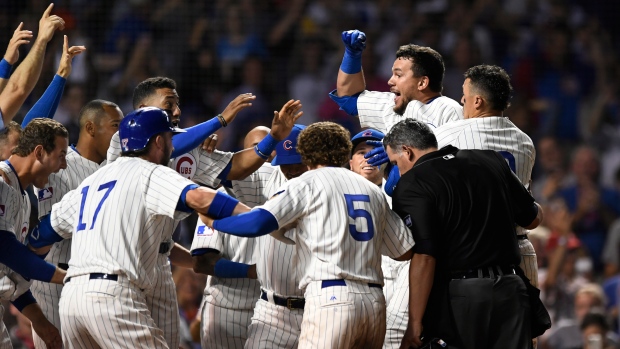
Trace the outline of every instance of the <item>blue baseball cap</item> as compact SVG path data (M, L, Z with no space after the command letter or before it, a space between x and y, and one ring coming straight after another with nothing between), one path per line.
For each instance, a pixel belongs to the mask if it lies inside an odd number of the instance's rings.
M287 138L279 142L276 146L276 155L271 163L273 166L284 165L301 164L302 162L301 157L297 151L297 140L300 132L307 127L299 124L295 124Z
M357 134L351 139L352 145L352 152L359 143L371 140L381 141L384 137L383 133L377 130L373 129L367 129L362 131Z
M121 120L119 127L119 136L121 143L121 149L123 153L143 150L147 145L149 140L154 136L163 132L171 132L174 134L186 132L185 130L177 128L173 126L168 115L164 110L154 107L145 107L136 110L130 113Z

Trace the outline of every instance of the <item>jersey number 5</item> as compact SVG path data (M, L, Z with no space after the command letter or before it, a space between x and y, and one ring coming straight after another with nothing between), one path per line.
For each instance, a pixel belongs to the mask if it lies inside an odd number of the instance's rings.
M97 206L92 220L92 223L89 229L93 229L95 223L99 212L104 202L108 197L111 191L114 187L117 181L115 180L103 184L98 187L98 192L105 189L106 191ZM87 225L83 220L83 213L86 200L90 186L85 186L81 192L82 197L81 202L79 216L79 220L77 228L77 232L85 230Z
M349 224L349 231L352 237L357 241L368 241L372 239L374 235L374 225L373 220L371 214L367 210L363 209L354 209L354 201L363 202L370 202L370 199L368 195L361 195L344 194L345 198L347 204L348 214L355 222L355 224ZM367 232L361 232L357 229L362 229L361 224L359 226L357 218L362 218L366 220Z

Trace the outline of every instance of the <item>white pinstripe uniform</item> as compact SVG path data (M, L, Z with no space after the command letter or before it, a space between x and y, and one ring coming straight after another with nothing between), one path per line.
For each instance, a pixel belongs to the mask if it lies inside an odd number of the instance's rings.
M425 122L433 129L449 122L463 119L462 106L456 101L444 96L439 96L426 104L416 100L413 100L409 102L403 115L398 115L393 111L395 94L389 92L363 91L358 97L357 103L358 115L362 127L377 129L385 134L397 123L406 118L411 118Z
M170 169L139 158L124 157L106 166L84 180L78 188L65 195L61 201L53 206L51 222L56 232L64 238L72 237L72 257L59 304L63 342L66 348L96 348L103 347L126 348L170 348L165 340L163 331L157 327L148 309L146 296L157 283L159 277L155 267L159 260L159 246L161 242L171 238L175 221L186 217L188 213L175 211L182 190L193 183Z
M170 251L158 255L156 266L156 286L146 294L148 308L155 322L164 332L164 337L171 348L178 348L180 341L180 320L177 301L176 288L173 280L169 258ZM222 152L217 150L212 153L208 153L199 147L170 161L169 167L175 170L184 177L198 183L214 188L218 186L220 181L217 177L224 169L231 160L233 153ZM107 162L112 163L121 155L120 136L117 131L113 136L107 154ZM178 220L171 229L174 230L178 224Z
M81 156L74 147L68 147L66 156L67 168L62 169L57 173L53 173L48 177L48 182L44 188L34 188L38 198L38 208L39 218L50 213L52 209L52 205L60 201L65 194L72 190L76 189L84 179L96 172L102 166ZM63 285L53 284L34 280L31 289L33 296L37 299L42 312L53 325L60 330L61 326L58 305ZM70 256L71 239L66 239L54 244L51 248L45 259L48 262L66 269ZM33 331L33 339L36 348L46 348L45 344L41 338Z
M381 254L397 257L403 255L413 247L413 240L402 221L389 207L380 189L362 177L346 169L327 167L306 172L299 177L289 181L279 190L279 194L262 206L276 217L280 227L297 222L296 251L300 259L299 270L301 277L299 288L305 291L305 305L299 346L303 348L354 348L361 347L376 348L381 347L385 334L385 299L380 286L384 283L381 268Z
M257 239L258 244L257 275L262 288L261 298L257 301L248 331L248 339L245 345L245 349L294 348L298 346L303 316L303 309L290 309L284 306L275 304L273 296L285 299L295 298L303 300L304 294L298 287L301 280L298 271L298 264L299 260L295 252L295 246L285 244L268 236L262 236ZM255 198L243 196L255 206L263 204L288 180L278 167L268 176L256 176L249 184L260 189ZM296 228L291 228L287 234L296 235ZM248 179L238 183L247 183Z
M425 122L433 129L449 123L463 119L462 107L457 101L444 96L440 96L425 104L417 100L413 100L409 102L403 115L398 115L393 111L395 94L389 92L363 91L359 96L357 101L358 115L361 126L376 129L386 134L396 123L406 118L411 118ZM382 267L388 276L387 286L384 291L387 297L387 327L384 348L399 348L408 322L408 301L409 297L408 268L409 263L395 261L388 257L383 257Z
M27 194L22 189L18 178L12 167L5 160L0 163L0 170L4 172L10 180L10 184L6 183L3 178L0 178L0 230L11 232L15 234L18 241L24 243L29 228L30 206L30 201ZM15 272L3 264L0 264L0 300L7 301L13 301L23 294L29 289L31 282L27 281L19 274ZM0 349L8 349L12 348L9 334L2 320L4 309L0 304Z
M513 124L507 117L493 116L462 120L440 127L434 130L440 148L446 145L452 145L461 149L478 149L498 151L504 157L515 174L526 188L530 187L531 174L535 159L535 148L530 137ZM532 243L527 239L519 239L519 246L522 256L521 267L534 286L538 287L538 277L536 256ZM517 227L517 235L525 235L529 232L521 227Z

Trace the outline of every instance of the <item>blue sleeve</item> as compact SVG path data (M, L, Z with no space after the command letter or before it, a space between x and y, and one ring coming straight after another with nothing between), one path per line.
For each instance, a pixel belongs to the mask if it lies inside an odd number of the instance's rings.
M36 300L33 296L30 290L27 290L26 292L13 301L11 303L21 312L27 306L31 304L35 304Z
M25 278L49 282L56 270L55 266L43 260L16 239L13 233L6 231L0 231L0 262L21 275Z
M229 217L232 215L235 208L239 202L238 200L228 195L224 194L220 192L217 192L210 205L208 210L207 215L216 219L224 218Z
M59 235L58 235L51 225L50 214L47 214L41 219L39 223L28 236L28 244L36 248L40 248L42 247L51 245L64 239Z
M340 97L336 95L336 90L334 90L329 93L329 97L335 102L337 103L341 110L345 111L349 115L354 116L358 116L357 101L359 96L361 92L356 94L352 96L344 96Z
M184 188L179 198L176 208L177 211L188 212L194 212L192 211L194 210L187 206L186 201L186 196L188 191L198 188L199 186L195 184L190 184Z
M217 261L214 268L214 276L221 278L247 278L248 269L249 269L251 265L238 262L234 262L223 258Z
M193 256L200 256L205 254L210 253L220 254L220 251L212 248L201 248L193 250L189 253Z
M174 149L171 158L174 158L184 154L196 148L203 143L206 138L221 128L221 124L218 118L214 116L214 118L194 126L185 129L187 132L174 135L172 141Z
M391 197L393 196L394 190L400 178L400 173L398 167L390 164L391 168L389 172L389 174L384 186L384 190L387 195Z
M44 93L26 115L22 122L22 129L34 118L53 118L63 93L66 82L66 79L58 75L55 75L52 81Z
M258 208L246 213L214 221L213 228L221 232L242 237L254 237L266 235L278 229L279 227L277 220L270 212L264 209Z

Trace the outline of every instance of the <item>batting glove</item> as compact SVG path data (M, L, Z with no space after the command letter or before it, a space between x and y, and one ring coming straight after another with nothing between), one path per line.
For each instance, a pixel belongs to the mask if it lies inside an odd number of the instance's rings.
M364 155L364 158L368 159L368 164L372 166L377 166L377 167L381 165L389 162L389 158L387 154L383 145L382 141L366 141L367 144L375 146L375 148Z
M342 40L345 46L345 50L349 55L354 56L361 56L362 53L366 46L366 37L365 33L358 30L351 30L342 32Z

